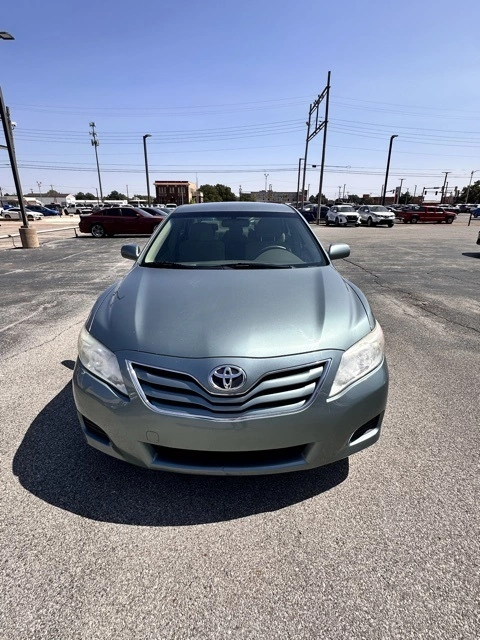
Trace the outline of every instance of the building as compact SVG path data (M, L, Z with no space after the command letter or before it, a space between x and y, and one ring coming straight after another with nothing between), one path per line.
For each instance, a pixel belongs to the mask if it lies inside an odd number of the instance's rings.
M155 181L154 183L156 195L155 196L155 200L157 204L164 205L172 203L179 205L188 204L197 199L197 188L196 184L188 181Z
M265 190L254 192L250 192L250 195L258 202L288 203L296 203L297 199L297 192L279 192L275 191L271 190L265 191ZM304 202L307 203L308 197L306 189L304 192ZM301 201L301 192L299 198Z

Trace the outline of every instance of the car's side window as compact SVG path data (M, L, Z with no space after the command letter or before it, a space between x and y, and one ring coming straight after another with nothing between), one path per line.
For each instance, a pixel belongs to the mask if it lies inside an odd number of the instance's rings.
M122 207L121 212L122 217L136 217L137 214L135 210L130 208L123 208Z

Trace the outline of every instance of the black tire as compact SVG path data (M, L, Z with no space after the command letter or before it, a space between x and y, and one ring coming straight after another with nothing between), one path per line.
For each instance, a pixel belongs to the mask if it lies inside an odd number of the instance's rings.
M340 224L338 216L335 219L335 223L334 221L335 226L338 226L336 227L340 226Z
M452 224L454 219L455 218L451 217L452 216L446 218L446 223L448 224Z
M375 225L371 217L368 217L367 221L366 223L368 227L370 227L375 226Z
M416 224L418 222L418 218L416 217L412 217L410 222L412 223L410 224Z
M96 238L101 238L106 236L106 234L104 228L101 224L97 223L93 224L90 230L91 234Z
M403 223L406 224L408 223L408 220L405 218L403 218Z
M330 222L328 218L325 218L325 226L329 226Z
M4 218L9 220L12 219L10 215L8 214L4 214Z
M394 226L394 223L392 222L388 222L387 225L390 229L391 228Z

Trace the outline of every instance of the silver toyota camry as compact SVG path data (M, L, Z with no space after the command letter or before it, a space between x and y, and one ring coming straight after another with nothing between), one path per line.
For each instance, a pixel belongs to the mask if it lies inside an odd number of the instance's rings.
M73 382L74 396L81 427L89 444L116 458L151 469L219 475L265 474L309 469L348 457L378 441L387 399L388 377L383 334L363 293L334 269L332 261L350 255L348 244L332 244L326 252L300 214L288 205L237 202L178 206L159 227L141 252L137 245L122 246L122 256L135 261L130 272L100 295L80 333Z

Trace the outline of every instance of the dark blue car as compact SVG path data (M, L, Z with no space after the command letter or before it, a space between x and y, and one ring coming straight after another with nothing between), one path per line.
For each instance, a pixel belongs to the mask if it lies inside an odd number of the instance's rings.
M37 211L35 212L41 213L45 216L61 216L61 213L59 211L51 209L38 205L28 205L28 209L32 211Z

